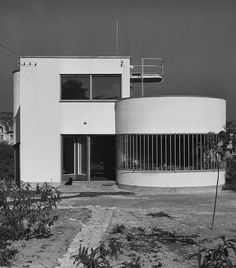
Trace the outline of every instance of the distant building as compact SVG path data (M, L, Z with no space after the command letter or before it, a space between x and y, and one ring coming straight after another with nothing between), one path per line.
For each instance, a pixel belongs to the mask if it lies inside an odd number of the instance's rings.
M226 123L226 104L225 100L217 98L186 96L172 96L144 97L145 85L150 82L154 83L162 81L163 75L162 68L163 62L157 59L150 63L143 59L140 66L131 66L130 57L20 57L20 70L14 73L14 106L15 140L16 178L31 182L37 182L46 181L60 184L68 179L89 181L110 179L115 180L120 187L132 188L141 187L193 187L214 185L216 178L216 159L205 154L202 148L206 142L206 136L208 132L220 132ZM220 170L220 184L224 183L224 170ZM136 85L140 88L141 95L137 94ZM135 71L136 67L140 67L139 71ZM155 71L150 69L157 67Z
M10 145L13 145L14 142L13 137L13 127L11 123L12 122L6 121L0 121L0 143L6 143Z

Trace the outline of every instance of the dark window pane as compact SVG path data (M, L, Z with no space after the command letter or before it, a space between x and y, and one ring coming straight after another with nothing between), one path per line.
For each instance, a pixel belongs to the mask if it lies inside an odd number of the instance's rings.
M62 75L61 78L61 91L62 89L61 95L61 99L64 100L74 100L89 99L90 97L90 80L89 75Z
M93 75L92 78L92 93L93 99L115 99L120 98L121 86L121 76L119 75Z
M63 174L74 174L74 137L72 136L67 136L63 137Z

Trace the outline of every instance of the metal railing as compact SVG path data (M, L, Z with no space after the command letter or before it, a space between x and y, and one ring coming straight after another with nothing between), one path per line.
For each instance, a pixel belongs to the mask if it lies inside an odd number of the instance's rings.
M131 70L131 81L139 83L141 82L142 94L143 97L144 95L144 86L145 82L159 82L163 81L164 73L164 60L161 58L141 58L141 65L132 65Z

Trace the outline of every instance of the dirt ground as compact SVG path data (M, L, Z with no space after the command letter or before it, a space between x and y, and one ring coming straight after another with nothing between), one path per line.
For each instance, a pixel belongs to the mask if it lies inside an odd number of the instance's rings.
M53 228L51 237L44 239L34 239L27 241L20 241L13 244L19 251L12 262L12 267L30 267L34 268L51 267L75 267L70 257L78 251L80 245L88 247L97 247L102 242L107 243L112 240L115 248L120 250L117 258L111 258L110 262L114 268L127 267L129 262L140 256L141 267L183 267L197 267L196 261L188 260L188 256L198 250L199 245L209 247L218 242L217 238L221 235L236 239L236 193L229 191L220 191L218 201L214 229L210 230L214 198L214 192L209 192L194 194L158 194L154 195L144 194L132 194L112 193L104 195L102 193L77 195L75 198L63 199L58 208L59 220ZM114 228L121 225L125 226L125 231L121 233L114 232ZM173 235L179 239L173 240Z

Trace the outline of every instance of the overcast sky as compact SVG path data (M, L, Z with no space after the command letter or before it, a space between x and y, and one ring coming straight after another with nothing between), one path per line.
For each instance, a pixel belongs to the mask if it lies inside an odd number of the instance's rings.
M92 0L0 0L0 111L12 111L12 71L17 69L17 59L6 55L10 50L18 56L22 55L53 56L77 56L115 55L116 51L115 41L116 29L116 20L119 20L119 55L132 56L132 64L137 64L142 57L162 57L165 61L165 77L164 82L145 92L146 95L179 95L184 94L220 97L227 99L227 111L228 119L236 119L236 0L228 0L132 0Z

